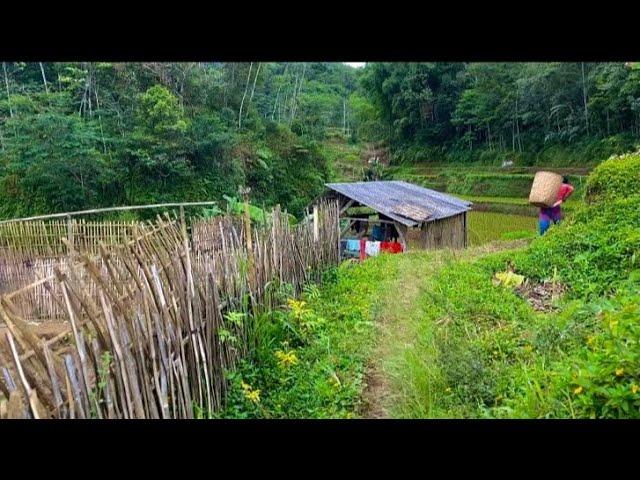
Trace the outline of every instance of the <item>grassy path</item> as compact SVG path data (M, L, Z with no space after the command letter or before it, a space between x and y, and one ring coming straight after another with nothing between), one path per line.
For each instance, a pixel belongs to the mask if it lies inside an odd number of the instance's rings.
M430 273L424 270L424 266L429 264L428 260L437 256L433 254L426 255L416 253L396 257L399 275L386 278L381 289L382 294L379 300L376 325L377 333L377 339L367 373L367 387L364 397L365 410L364 417L369 418L389 418L389 408L392 403L390 388L390 379L383 362L395 353L391 350L411 338L411 332L405 327L416 320L409 317L416 313L414 304L419 294L423 277ZM436 268L432 263L431 268Z
M479 247L471 248L463 252L414 252L396 257L395 273L383 279L375 312L376 324L376 340L368 366L366 378L367 387L364 392L362 416L366 418L383 418L416 416L416 406L420 406L418 416L423 418L438 416L437 412L429 407L442 392L437 392L438 379L433 377L438 371L428 362L436 357L435 346L429 341L431 325L423 320L425 309L429 308L423 295L426 290L434 287L432 280L436 272L444 265L452 261L467 261L487 253L524 246L527 240L509 242L497 242ZM412 405L411 414L404 410L406 404ZM411 396L421 396L413 401ZM418 378L421 385L414 384Z

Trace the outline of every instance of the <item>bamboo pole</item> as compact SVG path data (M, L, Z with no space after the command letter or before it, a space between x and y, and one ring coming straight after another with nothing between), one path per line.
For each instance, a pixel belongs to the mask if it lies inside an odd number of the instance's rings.
M215 205L219 202L213 201L204 201L200 202L192 202L170 203L130 206L113 207L61 213L36 216L14 219L0 221L0 224L4 224L48 219L61 218L65 218L69 216L75 216L109 212L118 211L125 211L145 209L166 208Z

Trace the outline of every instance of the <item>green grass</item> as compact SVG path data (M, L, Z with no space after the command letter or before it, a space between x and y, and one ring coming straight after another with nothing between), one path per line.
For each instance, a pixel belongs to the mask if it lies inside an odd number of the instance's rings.
M511 171L488 168L463 168L452 166L420 170L413 167L403 167L392 167L385 173L388 178L402 180L439 191L450 193L454 195L481 198L508 198L519 199L526 204L534 176L535 171L544 169L544 166L534 170L516 173ZM581 196L584 189L585 177L574 173L567 173L571 182L576 188L575 197Z
M537 220L535 217L492 212L476 211L471 211L468 215L468 237L470 245L479 245L496 240L507 239L513 239L513 232L525 232L520 238L526 238L526 232L531 232L530 237L535 236L537 227Z
M528 198L516 197L488 197L469 195L456 195L459 197L470 201L476 203L495 203L517 205L529 205Z
M560 311L546 314L536 312L510 288L494 284L492 279L494 271L504 271L511 256L527 252L510 251L490 255L474 261L442 254L439 265L433 258L414 256L412 268L429 272L413 288L419 292L408 309L402 310L396 303L394 315L402 318L402 324L385 333L386 355L381 361L392 389L388 395L390 416L400 418L627 418L640 416L640 353L636 347L640 338L640 305L636 287L620 288L616 296L588 301L567 298L555 300Z
M384 372L391 380L389 413L395 418L462 418L478 416L474 406L479 402L487 402L493 399L494 381L498 375L488 375L487 349L490 360L496 348L493 344L484 348L475 341L482 329L499 321L527 320L531 315L527 306L516 299L506 298L503 291L494 287L487 277L465 267L467 263L441 251L435 259L424 256L413 256L414 268L428 269L429 275L422 277L416 288L419 292L408 311L402 313L402 329L395 328L387 334L386 342L388 354L382 362Z
M393 401L390 412L395 416L413 418L436 417L495 418L640 418L640 330L639 263L640 192L632 186L624 199L610 199L600 204L580 207L571 218L522 250L489 255L473 261L443 255L442 266L433 270L434 259L413 258L422 265L412 267L429 271L413 288L420 291L406 317L402 331L386 334L387 351L394 352L383 363L394 387L389 396ZM546 280L567 285L568 292L553 302L559 310L545 313L537 312L511 288L493 284L493 274L512 268L532 282Z
M308 286L301 302L288 303L292 295L285 287L280 294L283 306L275 311L257 319L257 346L251 356L241 364L236 372L228 375L230 386L226 408L216 416L224 418L353 418L360 411L367 362L370 357L375 333L373 320L380 296L386 287L380 279L393 280L396 268L391 255L382 255L374 261L360 264L345 262L338 268L327 272L323 287ZM278 355L291 354L297 360L287 365ZM259 400L251 399L243 382L249 387L249 392L259 391Z
M331 168L331 177L332 181L358 181L362 179L364 168L361 159L362 146L359 144L353 144L335 139L322 142L321 146L322 154L326 157Z
M304 299L308 304L284 308L258 319L258 345L254 355L230 376L231 388L228 405L222 416L284 418L345 418L377 412L381 416L408 418L631 418L640 417L640 289L640 196L635 179L610 169L635 169L638 160L607 165L598 171L596 204L583 205L575 200L575 209L563 223L523 248L491 253L517 244L491 241L536 236L536 218L490 212L470 212L469 220L470 241L474 247L462 252L438 251L379 256L361 263L341 265L323 287L308 287ZM552 300L555 311L537 312L511 288L493 282L495 274L512 268L532 283L545 281L566 286L567 293ZM286 366L279 357L286 354L296 359Z

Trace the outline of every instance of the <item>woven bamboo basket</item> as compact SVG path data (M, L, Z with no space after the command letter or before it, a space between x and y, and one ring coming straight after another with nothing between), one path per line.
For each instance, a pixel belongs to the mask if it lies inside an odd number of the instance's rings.
M538 207L551 207L557 200L558 193L562 184L563 177L556 173L544 171L540 171L536 173L530 193L528 202Z

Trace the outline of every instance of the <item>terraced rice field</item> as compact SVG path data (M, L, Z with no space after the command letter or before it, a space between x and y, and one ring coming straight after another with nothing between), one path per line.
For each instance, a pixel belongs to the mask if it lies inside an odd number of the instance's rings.
M472 246L481 245L496 240L507 240L517 238L535 237L537 229L537 221L536 217L500 213L484 211L470 211L468 219L468 234L469 242Z

